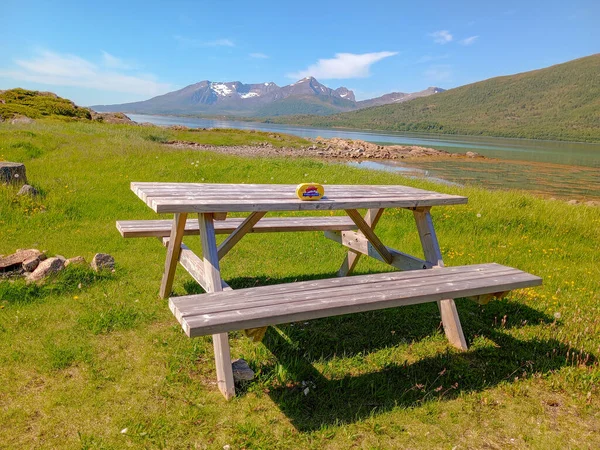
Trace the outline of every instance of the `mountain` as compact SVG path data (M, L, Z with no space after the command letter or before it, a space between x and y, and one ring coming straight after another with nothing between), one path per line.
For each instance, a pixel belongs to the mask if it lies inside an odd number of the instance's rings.
M213 82L206 80L188 86L182 89L149 99L145 101L113 105L98 105L90 107L95 111L102 112L120 111L121 112L155 114L230 114L264 116L279 116L293 114L309 114L324 115L353 110L363 107L383 104L435 93L443 90L436 87L412 94L398 93L387 94L376 99L356 102L354 92L344 87L332 89L320 83L313 77L306 77L292 84L281 87L272 82L253 84L244 84L238 81L232 82Z
M424 98L418 98L408 102L395 103L324 117L309 116L277 118L272 121L322 127L343 127L378 130L477 135L600 142L600 53L538 70L494 78L452 89Z
M425 90L413 93L392 92L376 98L356 102L359 109L388 104L404 102L416 98L423 97L442 92L446 90L436 87L430 87Z

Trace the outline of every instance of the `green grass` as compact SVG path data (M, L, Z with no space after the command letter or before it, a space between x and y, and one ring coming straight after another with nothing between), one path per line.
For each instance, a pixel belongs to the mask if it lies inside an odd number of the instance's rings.
M116 273L95 274L84 268L68 269L43 287L0 281L0 448L224 448L353 448L597 448L600 444L599 366L600 344L600 209L540 199L520 192L489 192L481 189L450 187L306 159L247 159L206 152L166 149L163 140L181 139L214 144L266 141L281 145L300 145L299 139L228 130L187 132L142 127L42 120L30 125L0 125L0 158L26 163L28 180L44 193L36 200L17 198L15 187L0 187L0 253L7 254L18 248L34 247L68 257L106 252L116 257ZM291 324L269 329L264 344L254 344L237 332L231 336L232 356L246 358L258 377L240 389L240 395L228 404L216 390L211 337L187 339L163 301L156 298L166 254L156 239L122 239L115 228L115 220L157 218L128 188L131 181L298 183L309 180L327 183L404 184L469 196L469 205L434 208L433 214L447 266L495 261L543 276L544 287L514 292L505 299L482 306L458 299L458 307L470 350L460 354L446 343L435 304L428 304ZM222 262L223 276L234 288L333 276L344 256L344 250L318 233L249 235ZM419 243L410 212L389 210L377 228L387 244L419 256ZM174 288L177 295L200 290L179 267ZM361 259L359 273L388 270L377 261ZM186 237L186 244L199 251L198 237Z
M575 141L600 142L600 87L597 76L600 66L600 54L596 54L543 69L513 75L498 77L463 86L430 96L398 104L391 104L328 116L303 116L272 118L272 122L289 123L322 127L341 127L391 131L494 136Z
M0 121L10 119L16 115L20 115L32 118L48 117L74 119L91 119L91 111L87 108L79 107L69 100L59 97L52 93L27 90L19 88L4 91L0 91Z

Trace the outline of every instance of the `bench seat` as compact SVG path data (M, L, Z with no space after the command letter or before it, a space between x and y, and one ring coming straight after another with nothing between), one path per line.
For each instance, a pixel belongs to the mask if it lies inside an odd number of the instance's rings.
M296 231L300 232L307 231L347 231L354 230L358 228L349 216L324 216L322 217L273 217L263 218L256 224L250 232L263 233L267 232ZM116 221L117 228L123 237L127 238L140 237L169 237L173 220L129 220L129 221ZM244 218L228 218L224 220L214 221L215 234L230 234L243 222ZM199 235L199 224L197 219L187 219L184 235Z
M484 264L375 274L300 282L170 298L169 307L188 336L193 337L312 319L435 301L446 299L497 293L542 284L541 278L513 268L492 263Z

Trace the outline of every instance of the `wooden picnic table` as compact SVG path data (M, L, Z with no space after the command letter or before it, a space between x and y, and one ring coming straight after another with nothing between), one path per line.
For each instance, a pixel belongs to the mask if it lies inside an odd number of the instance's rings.
M466 204L468 198L396 185L326 185L324 198L317 201L300 201L295 194L296 185L262 184L229 184L133 182L130 188L156 213L174 213L173 221L125 221L116 223L123 236L156 236L162 238L167 250L164 272L160 288L160 297L167 298L171 293L176 266L179 261L208 294L171 298L170 307L188 335L193 336L214 332L213 339L219 388L227 399L235 394L227 331L319 317L427 301L437 301L445 333L451 344L465 351L467 347L453 297L472 295L495 295L499 292L542 283L540 279L520 271L495 264L442 269L417 278L413 275L391 276L387 274L353 277L344 285L335 279L289 284L278 287L270 286L219 293L231 289L221 278L219 262L247 232L324 231L325 236L348 248L348 252L338 272L339 277L350 275L361 255L368 255L401 270L440 269L444 266L430 211L433 206ZM385 208L403 208L412 212L420 238L425 259L387 247L376 234L375 228ZM281 211L345 211L348 217L290 217L263 218L267 213ZM185 234L199 234L202 245L202 258L196 255L181 242ZM245 219L235 218L226 219L226 214L233 213L249 213ZM216 234L225 232L230 234L219 246L216 241ZM188 214L198 213L198 222L187 220ZM244 313L244 308L251 303L254 309ZM364 216L358 212L359 208L368 210ZM451 298L442 297L450 293L457 294ZM322 299L332 297L331 302Z

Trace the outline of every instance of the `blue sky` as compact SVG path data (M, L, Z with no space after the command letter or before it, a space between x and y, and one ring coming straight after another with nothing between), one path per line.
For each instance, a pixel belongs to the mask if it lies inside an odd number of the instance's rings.
M413 92L432 86L450 88L492 77L540 68L600 52L600 1L430 1L324 1L318 2L220 1L54 1L0 0L0 89L16 87L53 91L82 105L117 103L146 99L206 79L213 81L274 82L282 86L310 74L332 88L344 86L354 90L359 100L394 91Z

